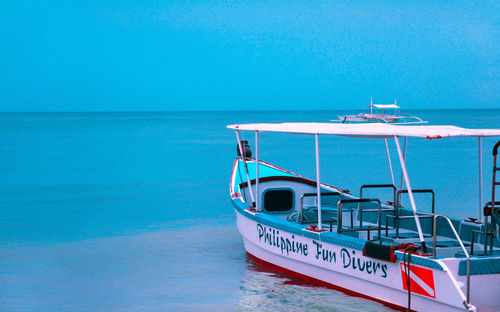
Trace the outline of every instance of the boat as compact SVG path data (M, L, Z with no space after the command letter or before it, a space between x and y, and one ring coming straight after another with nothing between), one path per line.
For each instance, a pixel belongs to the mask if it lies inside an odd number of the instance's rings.
M453 126L425 125L398 125L383 123L260 123L227 125L236 133L237 155L232 168L229 191L236 216L237 227L242 237L247 255L258 263L305 280L379 302L396 309L407 311L498 311L500 307L500 245L499 229L500 219L500 202L495 201L495 187L500 184L495 173L500 170L496 161L500 141L493 146L494 163L493 168L492 200L484 205L479 203L484 220L471 219L464 220L437 213L433 189L412 189L406 166L406 139L411 138L440 141L455 137L477 138L479 142L479 173L482 174L482 138L500 136L500 129L469 129ZM358 196L347 190L325 183L320 171L319 138L325 136L336 136L384 141L392 184L361 185ZM259 133L287 133L291 135L309 135L315 139L316 177L311 179L259 159ZM396 187L388 140L394 141L404 183ZM426 213L417 208L414 195L418 193L425 193L432 198ZM378 197L365 197L367 189L375 190L390 189L391 201L384 202ZM247 141L242 140L242 131L255 136L254 145L255 157ZM409 197L410 207L402 207L402 197ZM480 200L483 190L481 177L479 182ZM404 138L404 146L399 142Z
M367 113L360 113L356 115L348 115L338 116L338 119L330 121L344 123L378 123L401 124L409 125L412 124L424 124L428 122L417 116L401 115L400 108L397 104L397 100L396 98L394 104L374 104L371 98L369 107L371 112ZM386 113L386 110L392 110L393 108L393 113Z

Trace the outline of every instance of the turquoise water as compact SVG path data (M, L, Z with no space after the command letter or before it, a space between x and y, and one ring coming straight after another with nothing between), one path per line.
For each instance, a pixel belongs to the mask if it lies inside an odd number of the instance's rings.
M229 123L300 121L327 121L347 112L331 111L305 112L90 113L66 113L0 114L0 287L0 311L159 311L174 310L203 311L265 310L324 311L382 311L390 309L376 303L348 296L333 290L317 287L262 268L246 258L241 239L234 225L234 215L228 193L229 176L235 153L235 134L224 127ZM437 195L437 211L460 217L478 217L477 158L478 139L427 140L410 139L408 147L408 168L413 188L433 188ZM325 182L347 188L357 195L361 184L390 182L383 141L373 140L320 137L322 177ZM262 159L310 177L314 177L314 137L264 133L260 138ZM467 127L500 128L500 110L458 111L422 111L417 114L434 124L452 124ZM484 181L484 201L489 200L491 189L491 149L495 139L483 139ZM418 203L425 211L428 207L428 199L420 198ZM253 148L253 134L246 136ZM383 200L391 200L388 194L382 194ZM397 169L397 159L393 156L393 163Z

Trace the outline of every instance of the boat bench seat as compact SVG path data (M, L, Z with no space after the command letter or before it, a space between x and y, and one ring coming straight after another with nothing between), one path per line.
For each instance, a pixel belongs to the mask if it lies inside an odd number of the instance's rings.
M461 223L459 235L463 242L471 242L472 237L472 233L474 230L474 242L477 243L484 244L484 233L485 229L484 224L479 224L472 222L464 221ZM497 239L493 239L493 246L499 248L500 248L500 241ZM491 224L489 224L488 228L491 229Z
M470 273L471 275L492 274L500 274L500 257L472 257L470 260L470 266L471 264ZM458 271L458 275L465 276L467 275L467 260L464 259L459 262Z

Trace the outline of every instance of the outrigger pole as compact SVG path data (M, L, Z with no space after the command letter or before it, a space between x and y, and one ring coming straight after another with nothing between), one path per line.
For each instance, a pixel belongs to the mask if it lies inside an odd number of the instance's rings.
M240 154L242 158L244 164L248 187L249 187L249 191L252 203L252 208L255 207L255 202L252 190L251 183L249 176L248 166L247 165L246 161L246 157L244 153L240 137L239 131L237 130L235 130L238 142L239 150L240 150Z
M415 220L419 237L423 250L424 253L427 253L427 249L423 235L420 222L418 217L417 212L416 206L411 187L404 159L402 154L401 149L398 138L395 134L394 138L396 145L400 161L405 182L408 190L408 194L410 199L410 201L414 215Z

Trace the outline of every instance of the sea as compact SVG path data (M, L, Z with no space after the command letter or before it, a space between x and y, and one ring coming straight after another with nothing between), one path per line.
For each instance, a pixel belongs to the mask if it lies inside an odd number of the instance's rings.
M229 179L236 152L236 134L225 127L230 124L264 122L310 121L325 122L352 111L331 111L154 112L96 113L0 113L0 311L392 311L384 305L311 284L260 266L246 256L241 238L235 225L235 215L229 195ZM483 180L483 199L479 200L479 142L477 138L425 139L409 138L406 159L412 188L434 189L436 196L436 212L463 218L480 218L480 204L491 199L492 148L496 140L488 137L482 140ZM321 176L323 182L348 189L357 195L362 184L392 183L383 140L319 136ZM314 136L262 133L259 137L261 159L314 179L315 175ZM417 115L431 124L443 124L474 128L500 128L500 110L424 110L407 111L408 115ZM392 138L389 144L396 185L401 181L401 170ZM417 205L421 211L430 211L431 198L424 194L418 194ZM392 201L391 194L371 191L370 196ZM254 133L242 133L243 137L254 149Z

